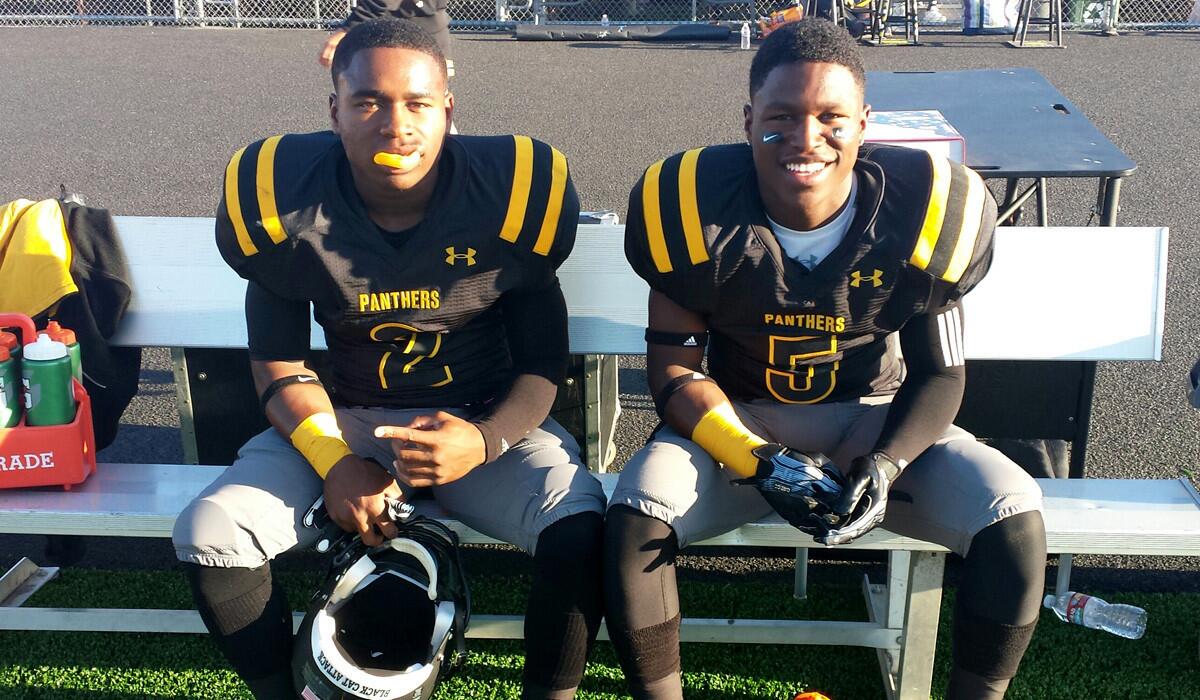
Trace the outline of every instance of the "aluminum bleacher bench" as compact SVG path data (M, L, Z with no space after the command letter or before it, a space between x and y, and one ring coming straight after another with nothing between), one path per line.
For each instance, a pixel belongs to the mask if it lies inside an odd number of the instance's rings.
M977 359L1042 360L1159 360L1165 289L1167 231L1153 228L1000 228L992 272L966 300L972 317L966 333L966 356ZM684 619L683 641L847 645L876 648L890 698L929 698L946 551L939 546L876 529L848 548L888 551L887 581L873 584L863 578L869 622ZM134 300L115 343L140 346L244 348L243 283L224 265L212 244L212 219L119 217L117 221L133 276ZM1200 498L1187 480L1070 480L1042 480L1049 552L1065 554L1200 555ZM95 476L69 492L56 489L0 491L0 533L169 537L177 513L225 467L170 464L101 464ZM570 311L571 348L576 354L643 354L647 287L625 264L618 225L581 225L575 251L559 273ZM0 629L199 633L205 630L196 611L38 608L19 604L55 572L24 559L0 580ZM704 542L709 545L806 548L820 545L774 516ZM474 615L470 636L477 638L520 638L520 617ZM451 520L464 543L492 541ZM600 474L609 492L617 475ZM313 333L314 347L324 342L319 330ZM1104 283L1119 276L1121 286Z

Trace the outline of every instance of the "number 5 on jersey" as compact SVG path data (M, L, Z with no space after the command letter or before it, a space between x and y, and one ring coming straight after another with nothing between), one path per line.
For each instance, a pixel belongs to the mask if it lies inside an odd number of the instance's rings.
M816 403L830 395L835 387L840 360L837 344L837 336L810 336L792 337L771 335L769 339L769 366L766 370L765 382L768 390L778 400L785 403L805 404ZM835 356L839 359L826 359Z

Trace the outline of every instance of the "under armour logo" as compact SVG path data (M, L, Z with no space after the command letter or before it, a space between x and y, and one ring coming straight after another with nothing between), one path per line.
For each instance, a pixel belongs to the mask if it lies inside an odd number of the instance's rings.
M465 253L457 253L455 246L445 247L446 256L445 260L446 264L453 266L459 260L465 260L468 266L473 266L476 262L475 257L476 253L476 249L468 247Z
M865 276L859 271L853 271L851 277L850 286L857 288L864 282L870 281L875 289L883 285L882 277L883 271L879 269L874 269L873 274L869 276Z

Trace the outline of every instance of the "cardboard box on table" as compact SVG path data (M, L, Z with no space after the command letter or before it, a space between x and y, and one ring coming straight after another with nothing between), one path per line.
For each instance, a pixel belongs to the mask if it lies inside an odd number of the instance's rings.
M893 145L921 149L959 163L965 162L966 156L965 138L936 110L904 110L900 111L875 111L870 114L865 134L865 142Z

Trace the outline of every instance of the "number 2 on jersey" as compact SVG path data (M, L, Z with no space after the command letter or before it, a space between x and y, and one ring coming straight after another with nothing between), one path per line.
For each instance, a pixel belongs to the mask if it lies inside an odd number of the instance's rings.
M409 374L422 360L435 357L441 348L442 337L439 333L423 331L403 323L389 322L377 325L370 331L370 337L375 341L393 344L396 348L402 348L399 352L387 351L381 357L378 369L378 377L382 389L389 389L388 366L394 355L399 354L403 364L400 374ZM453 381L453 376L448 365L443 365L444 378L429 385L433 387L443 386Z

